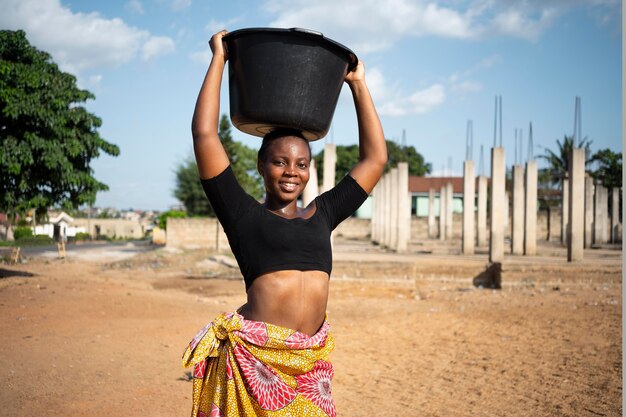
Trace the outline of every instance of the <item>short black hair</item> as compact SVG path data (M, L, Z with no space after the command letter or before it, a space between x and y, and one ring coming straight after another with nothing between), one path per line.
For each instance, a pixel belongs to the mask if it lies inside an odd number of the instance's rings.
M272 142L277 139L285 137L296 137L301 139L306 142L309 153L310 158L312 158L312 154L309 141L304 137L301 131L296 129L290 128L277 128L267 133L263 138L261 146L258 152L258 161L262 161L264 162L267 156L267 150Z

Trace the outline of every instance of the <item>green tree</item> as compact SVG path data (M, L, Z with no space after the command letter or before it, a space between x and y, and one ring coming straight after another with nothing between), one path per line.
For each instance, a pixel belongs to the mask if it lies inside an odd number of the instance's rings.
M258 199L263 195L264 189L260 175L257 170L257 152L232 138L230 121L227 115L223 114L220 119L218 134L229 158L234 173L239 183L248 194Z
M598 168L590 174L598 181L607 188L620 187L622 186L622 152L616 153L609 149L604 149L597 152L591 157L590 162L598 164Z
M84 102L95 97L91 92L77 88L75 76L60 71L48 53L41 51L30 45L23 31L1 30L0 38L0 210L12 217L35 208L38 213L45 212L47 208L56 205L66 208L75 208L83 204L93 204L97 192L108 190L108 186L94 178L90 162L99 156L101 151L113 156L119 155L119 148L101 138L97 130L101 125L101 120L85 109Z
M416 176L424 176L432 171L432 165L425 162L423 156L419 153L416 150L413 146L405 146L399 145L392 141L388 140L387 141L388 160L387 169L395 166L400 162L407 162L409 167L409 175Z
M254 150L234 140L231 133L231 126L227 115L221 115L218 134L229 157L233 171L238 181L247 193L257 199L261 197L263 192L262 182L256 168L257 155ZM195 159L190 157L176 168L176 187L173 195L184 205L187 212L190 216L204 215L213 216L214 212L202 188Z
M590 147L593 142L587 138L583 138L576 144L573 136L564 136L563 142L557 139L557 150L555 151L545 148L545 155L538 155L538 159L545 161L547 166L538 170L538 201L540 210L548 210L557 207L561 204L561 194L560 190L563 179L567 177L569 170L569 162L570 156L574 148L581 148L585 149L586 157L586 166L592 162L590 157L591 153Z
M399 162L408 162L409 166L409 175L416 176L423 176L431 172L432 168L431 163L425 163L423 156L412 146L401 146L392 141L387 140L388 163L385 168L385 173ZM359 156L359 149L357 145L339 145L336 147L337 159L336 166L335 183L341 180L352 168L358 162ZM323 162L324 154L322 149L314 158L318 172L319 180L323 182Z
M190 157L176 168L176 187L173 195L183 204L187 212L191 216L196 216L200 215L207 216L214 216L214 212L202 188L199 178L197 165L194 159Z
M549 149L545 148L545 154L537 157L546 161L548 166L539 173L539 178L540 182L549 183L553 186L558 186L564 178L566 178L569 171L569 162L570 156L574 148L584 148L586 153L586 159L585 166L591 163L590 157L591 153L590 146L592 142L586 138L581 139L578 144L575 145L573 136L565 136L563 142L557 140L557 151L555 152Z

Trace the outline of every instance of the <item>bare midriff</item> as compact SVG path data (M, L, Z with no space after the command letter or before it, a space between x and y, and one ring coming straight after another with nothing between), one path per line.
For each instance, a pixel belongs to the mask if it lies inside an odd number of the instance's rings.
M264 274L255 279L247 292L247 302L240 311L245 319L265 322L295 330L310 336L314 335L320 328L325 318L329 288L329 275L322 271L309 271L287 270Z

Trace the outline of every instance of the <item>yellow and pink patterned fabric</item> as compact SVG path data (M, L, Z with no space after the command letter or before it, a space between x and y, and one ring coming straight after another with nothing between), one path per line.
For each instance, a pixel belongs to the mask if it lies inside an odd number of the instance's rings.
M183 356L183 367L193 366L193 402L192 417L251 416L311 416L332 417L336 415L334 402L331 396L331 381L333 377L333 368L327 357L334 347L327 320L315 335L309 336L299 332L267 323L247 320L237 313L224 313L200 330L190 343Z

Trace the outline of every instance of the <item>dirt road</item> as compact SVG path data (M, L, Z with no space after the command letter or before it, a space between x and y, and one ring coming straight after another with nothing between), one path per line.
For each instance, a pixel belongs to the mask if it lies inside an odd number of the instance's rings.
M577 416L617 416L622 414L622 250L591 250L583 263L571 265L564 261L561 248L545 245L537 258L508 257L504 264L503 290L474 290L470 280L484 268L485 256L463 257L423 250L411 255L389 255L363 242L337 242L328 313L337 345L332 357L335 368L333 391L339 416L515 416L538 415ZM200 251L171 253L161 249L121 258L101 256L61 260L43 256L18 265L0 265L0 332L3 341L0 345L0 416L189 416L191 387L188 373L180 367L180 357L191 336L218 313L235 309L244 302L244 286L227 258Z

